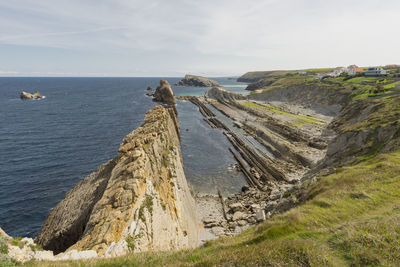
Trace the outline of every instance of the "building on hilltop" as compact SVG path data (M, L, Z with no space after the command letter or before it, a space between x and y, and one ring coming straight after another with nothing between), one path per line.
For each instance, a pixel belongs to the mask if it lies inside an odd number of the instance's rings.
M382 67L369 67L367 71L365 73L366 76L384 76L388 74L389 73L386 69L385 71Z
M353 76L358 75L356 74L361 74L365 73L364 69L357 67L348 67L348 70L347 71L348 75Z
M333 71L330 76L334 77L338 77L343 73L347 71L347 68L343 67L336 67Z

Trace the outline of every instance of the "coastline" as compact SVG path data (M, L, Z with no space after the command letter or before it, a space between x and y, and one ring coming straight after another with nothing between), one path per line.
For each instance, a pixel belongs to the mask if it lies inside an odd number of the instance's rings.
M178 101L187 100L197 107L205 122L212 128L219 129L233 146L229 150L237 161L237 169L242 172L248 184L242 188L241 192L230 195L222 200L218 201L218 196L213 196L214 207L218 202L219 212L217 218L206 214L201 216L204 226L210 234L217 236L234 236L252 226L258 224L276 214L281 213L299 204L302 200L302 190L299 190L308 172L316 166L326 155L327 141L332 139L334 135L326 135L324 130L333 118L319 113L314 110L294 105L286 106L281 103L272 103L263 101L251 102L247 96L239 95L220 88L214 87L201 97L193 97L189 96L177 97ZM295 129L286 126L298 120L305 124ZM265 105L272 108L264 110L257 107ZM259 120L268 120L268 126ZM261 133L260 128L263 132L272 133L267 135ZM291 144L296 141L296 148Z

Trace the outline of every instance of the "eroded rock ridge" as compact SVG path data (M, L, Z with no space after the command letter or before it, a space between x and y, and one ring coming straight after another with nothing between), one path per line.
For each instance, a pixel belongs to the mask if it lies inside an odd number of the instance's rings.
M103 165L97 170L76 185L54 209L49 216L36 240L43 248L55 251L55 253L76 251L94 251L100 256L116 256L131 252L154 250L172 250L196 247L197 243L198 226L195 208L195 202L190 192L184 172L180 148L179 135L179 126L175 107L166 108L161 106L157 106L152 110L146 113L144 124L126 136L123 140L116 157Z

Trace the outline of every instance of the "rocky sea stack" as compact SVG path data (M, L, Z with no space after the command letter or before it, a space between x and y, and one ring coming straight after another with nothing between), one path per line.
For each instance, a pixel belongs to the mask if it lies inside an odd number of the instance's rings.
M157 106L146 113L144 124L126 136L121 145L115 158L102 165L98 169L76 185L52 211L35 241L44 248L59 253L63 252L70 253L74 251L96 253L100 256L116 256L132 252L155 250L173 250L197 247L198 236L198 226L195 202L190 192L184 172L180 146L180 130L175 107ZM158 92L170 89L168 83L162 81Z
M156 90L154 94L154 98L153 100L157 102L160 102L171 105L177 104L176 103L174 96L174 93L168 81L164 80L160 80L160 84L156 89Z
M192 75L184 75L186 76L175 85L180 86L199 87L208 87L219 86L218 82L217 82L214 80L204 77Z
M29 99L41 99L44 97L38 92L37 92L33 94L23 91L22 93L21 91L20 97L22 100Z

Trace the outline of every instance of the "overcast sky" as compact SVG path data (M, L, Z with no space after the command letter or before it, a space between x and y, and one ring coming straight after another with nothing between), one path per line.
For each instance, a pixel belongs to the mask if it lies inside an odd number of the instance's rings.
M354 0L350 1L292 0L95 0L0 0L0 76L181 76L187 73L214 76L240 75L247 71L279 69L293 69L315 67L331 67L354 64L364 66L400 63L400 0Z

